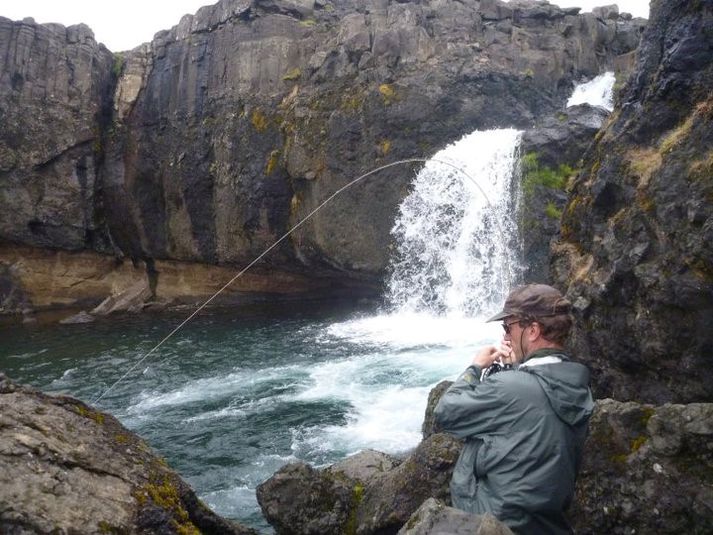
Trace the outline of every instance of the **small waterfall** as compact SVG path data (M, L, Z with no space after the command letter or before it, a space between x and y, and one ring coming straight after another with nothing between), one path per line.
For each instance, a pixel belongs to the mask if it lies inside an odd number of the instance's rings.
M475 131L436 154L433 160L445 160L463 170L467 175L441 163L430 161L415 178L411 192L402 203L392 233L396 247L388 289L389 301L398 312L427 312L432 314L456 316L476 316L486 314L501 304L508 290L521 273L521 246L516 220L519 193L517 169L520 132L513 129Z
M613 91L615 80L615 76L613 72L606 72L585 83L577 85L574 89L572 95L566 105L568 107L580 104L588 104L605 108L609 111L613 111Z

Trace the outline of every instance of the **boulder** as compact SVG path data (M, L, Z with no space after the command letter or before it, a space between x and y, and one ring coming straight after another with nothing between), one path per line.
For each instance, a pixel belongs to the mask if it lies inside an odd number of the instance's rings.
M512 535L512 531L490 514L480 515L475 515L447 506L443 503L430 497L419 508L399 531L397 535L434 535L438 534L461 535Z
M289 463L257 488L258 501L266 518L278 533L327 533L356 532L361 534L395 532L403 525L426 499L433 497L449 503L448 486L454 464L460 451L460 442L446 435L436 434L423 441L413 453L400 462L383 454L365 451L327 469L317 470L303 463Z
M113 416L99 411L72 397L47 395L32 388L16 384L0 372L0 523L3 533L19 534L40 533L70 533L83 534L106 533L199 533L256 534L253 530L219 517L197 498L193 490L152 451L143 440L122 426Z
M129 287L114 295L109 296L92 310L90 314L103 316L122 311L135 312L139 311L144 307L145 303L149 302L154 295L150 287L149 281L144 279L138 281Z
M599 18L603 20L617 20L619 17L619 7L615 4L609 5L592 8L592 13Z
M429 393L426 410L425 409L424 421L422 425L422 433L424 440L434 434L439 432L438 427L435 422L434 413L435 407L442 396L445 392L453 383L452 381L442 381L435 386Z
M79 324L90 323L95 321L95 317L85 311L80 311L80 312L65 318L59 321L60 324Z
M584 535L604 533L619 534L636 532L664 534L703 533L713 528L713 404L666 405L656 406L606 399L598 401L590 426L590 432L578 481L576 498L570 513L576 532Z
M256 487L256 496L265 518L275 529L278 534L292 534L341 533L346 531L348 526L354 523L355 511L362 496L363 488L357 481L344 477L336 477L328 472L320 471L304 463L291 463L284 466L269 479Z

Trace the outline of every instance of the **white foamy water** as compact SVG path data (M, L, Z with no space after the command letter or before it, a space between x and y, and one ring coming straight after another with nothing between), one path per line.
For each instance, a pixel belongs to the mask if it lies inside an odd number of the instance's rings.
M613 90L615 82L615 76L613 72L606 72L585 83L577 85L574 89L572 95L566 105L568 107L580 104L588 104L605 108L609 111L612 111L614 106L613 101Z
M508 290L521 272L520 247L514 214L517 210L518 197L516 193L518 152L520 132L512 129L475 131L436 154L433 160L444 160L453 164L461 171L434 161L428 163L414 181L412 191L402 204L392 232L397 249L393 261L393 270L389 286L389 299L398 312L426 311L435 315L451 315L474 316L483 315L497 303L501 303Z
M345 360L324 363L310 370L311 386L297 396L301 399L342 399L351 407L346 424L314 427L295 431L292 448L296 455L314 457L321 451L342 451L351 453L368 447L387 452L400 452L417 445L421 438L421 427L429 391L441 380L454 377L469 364L473 353L480 345L497 341L501 337L500 326L484 323L484 317L496 311L521 272L521 244L515 219L519 198L517 169L520 132L512 129L473 132L438 153L415 178L412 191L402 204L392 233L397 246L389 288L392 313L333 324L317 339L324 344L339 338L371 349L370 353Z

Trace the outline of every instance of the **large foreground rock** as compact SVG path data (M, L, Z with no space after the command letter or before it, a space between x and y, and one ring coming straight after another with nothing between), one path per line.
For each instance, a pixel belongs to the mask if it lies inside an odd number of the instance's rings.
M67 396L49 396L34 389L17 385L0 372L0 525L2 533L15 534L58 533L175 533L254 534L254 531L219 517L198 500L191 488L174 472L137 436L125 428L112 416L95 410L78 400Z
M605 399L597 402L592 419L574 502L568 514L578 534L661 533L710 533L713 524L713 404L665 405L659 407ZM374 451L363 452L321 471L300 463L285 466L258 488L258 500L268 521L281 533L394 533L401 528L403 533L440 533L443 528L439 520L443 506L431 501L415 517L411 516L427 498L434 498L449 505L448 483L461 446L458 441L437 431L433 424L432 411L449 382L442 382L431 392L423 430L425 439L413 453L401 461ZM449 532L459 533L460 515L447 512ZM419 520L419 531L412 531Z
M576 499L570 515L576 532L583 535L645 533L669 534L713 532L713 404L665 405L657 407L607 399L598 401L591 423L590 433L578 482Z
M423 441L414 452L402 461L374 452L364 452L324 470L317 470L302 463L288 464L257 488L257 498L266 518L276 529L278 533L396 533L425 500L433 497L450 504L448 486L452 469L460 450L460 443L447 435L436 434Z

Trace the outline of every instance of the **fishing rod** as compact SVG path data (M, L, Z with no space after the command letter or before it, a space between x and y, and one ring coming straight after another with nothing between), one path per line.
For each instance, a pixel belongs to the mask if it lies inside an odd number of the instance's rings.
M484 198L489 208L494 208L484 190L464 169L449 161L435 158L408 158L380 166L359 176L337 190L323 201L307 215L280 237L203 303L191 314L176 327L157 344L140 358L132 367L98 396L91 404L96 405L100 401L160 347L188 323L202 310L253 266L311 218L323 207L344 191L368 177L383 170L399 165L414 163L426 163L433 162L448 166L459 172L474 184ZM499 220L495 217L495 223L502 236L503 230Z

